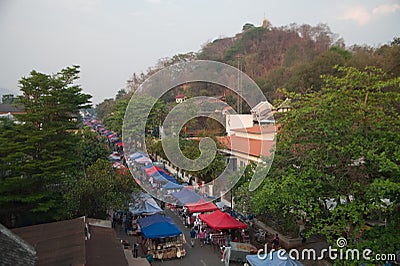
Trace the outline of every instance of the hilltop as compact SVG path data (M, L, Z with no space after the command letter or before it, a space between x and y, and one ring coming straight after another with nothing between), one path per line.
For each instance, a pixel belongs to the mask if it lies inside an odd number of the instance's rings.
M392 42L377 48L355 45L351 47L345 47L345 40L336 33L332 33L328 25L320 24L313 26L305 24L301 25L293 24L282 27L274 27L268 22L259 28L251 24L245 24L241 32L232 37L217 39L205 45L197 55L197 59L203 59L219 61L239 68L253 79L260 87L269 99L277 100L283 96L278 92L278 88L285 88L289 91L302 93L311 90L319 90L322 85L321 75L334 73L333 66L338 65L353 66L361 69L367 66L376 66L395 76L400 76L400 52L399 39L395 37Z

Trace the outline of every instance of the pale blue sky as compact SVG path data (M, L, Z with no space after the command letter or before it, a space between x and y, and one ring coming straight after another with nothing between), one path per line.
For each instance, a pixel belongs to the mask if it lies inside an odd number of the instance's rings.
M354 44L375 46L388 43L396 36L400 36L400 0L312 0L259 0L245 1L223 0L122 0L116 1L94 0L0 0L0 87L18 91L17 82L23 76L27 76L32 69L47 73L54 73L67 66L77 64L81 66L81 77L79 81L85 92L92 94L94 103L100 103L103 99L114 97L118 89L125 88L126 82L134 72L146 71L148 67L155 65L158 59L192 51L199 51L202 44L222 36L232 36L241 31L243 25L248 22L260 25L264 15L276 27L287 25L291 23L315 25L319 23L327 23L331 30L343 37L347 46Z

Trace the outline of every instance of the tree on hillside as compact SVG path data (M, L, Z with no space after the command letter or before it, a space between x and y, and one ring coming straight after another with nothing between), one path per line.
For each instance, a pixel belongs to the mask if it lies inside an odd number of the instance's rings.
M400 201L400 93L400 78L392 78L381 70L373 67L368 67L362 70L351 67L338 67L336 75L323 76L325 87L319 91L301 95L291 95L293 109L277 121L282 127L278 135L277 148L273 165L268 176L253 198L253 203L258 213L271 212L285 220L294 223L306 225L310 233L320 233L325 235L332 245L339 236L348 237L348 247L368 247L377 252L394 253L399 245L400 237L398 227ZM373 227L366 231L367 220L386 221L386 227ZM376 241L377 232L380 238L388 241Z
M96 115L99 120L103 120L104 117L111 112L111 110L115 104L115 100L110 98L111 99L106 99L102 102L96 105Z
M118 99L120 100L116 100L114 105L109 109L107 111L102 120L102 121L107 128L121 135L122 131L122 126L125 114L125 111L128 105L129 101L129 99Z
M254 24L250 23L245 23L242 28L242 31L246 31L251 29L255 27Z
M117 99L115 100L118 100L125 97L127 94L127 93L125 89L122 89L118 90L118 91L115 98Z
M79 85L73 85L74 81L78 79L79 66L72 66L64 69L54 75L50 75L32 71L29 77L22 78L19 83L22 94L19 99L26 113L16 116L20 124L1 123L0 147L0 165L2 174L0 178L0 202L1 222L9 226L13 226L58 219L64 215L61 198L66 180L73 178L79 169L80 162L77 155L79 138L74 132L78 127L77 117L79 109L89 107L89 100L92 96L83 93Z
M129 105L124 109L125 115L125 119L121 122L119 126L123 130L125 139L126 142L131 143L135 146L138 142L144 145L144 137L146 134L150 134L152 130L160 125L161 120L163 116L163 111L164 105L161 100L157 100L150 96L146 95L135 94L129 101Z

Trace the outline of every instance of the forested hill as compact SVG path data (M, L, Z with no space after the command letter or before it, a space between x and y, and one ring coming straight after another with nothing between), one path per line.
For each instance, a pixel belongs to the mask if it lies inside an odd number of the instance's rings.
M114 99L106 99L95 107L100 120L108 113L108 120L112 117L111 113L120 113L117 125L113 130L120 130L123 116L128 100L134 91L148 78L161 69L177 63L191 61L196 59L213 60L226 63L239 68L253 79L264 92L268 100L278 106L287 96L283 91L302 93L319 90L324 84L321 76L325 74L338 74L334 66L351 66L361 70L368 66L374 66L382 69L391 77L400 77L400 37L396 36L379 47L370 47L362 44L347 47L344 40L337 34L332 32L326 24L319 24L315 26L293 24L282 27L273 27L268 23L266 27L257 27L248 23L243 26L241 31L232 37L219 38L204 45L200 51L181 54L177 54L169 58L160 58L156 65L148 68L146 72L134 73L127 83L127 88L119 91ZM210 85L193 84L185 88L177 88L168 92L163 99L166 102L174 102L176 95L183 93L189 96L202 95L215 96L222 95L220 86ZM235 98L227 93L227 102L235 108ZM116 111L119 107L120 111Z
M355 45L351 47L345 47L345 41L338 34L332 33L329 27L325 24L319 24L315 26L293 24L283 27L256 27L251 24L245 24L241 32L232 37L217 39L205 45L197 55L197 59L205 59L223 62L236 67L240 66L243 71L256 81L267 97L273 100L281 97L277 91L278 88L285 88L289 91L304 92L311 89L318 90L322 85L321 74L334 73L334 65L343 65L363 68L367 65L381 67L384 71L396 76L400 76L400 53L399 38L387 40L387 44L377 47L368 47L364 45Z

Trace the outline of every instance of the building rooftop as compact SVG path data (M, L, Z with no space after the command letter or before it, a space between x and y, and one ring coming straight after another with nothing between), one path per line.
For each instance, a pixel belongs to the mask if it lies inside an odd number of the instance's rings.
M2 265L35 265L37 258L35 249L30 245L18 236L4 226L0 224L0 261Z
M12 229L12 232L16 234L30 244L36 250L37 254L38 260L36 265L85 265L85 225L84 218L76 218L76 219L50 223L36 225L23 227Z
M16 228L11 230L14 234L18 235L22 242L26 241L33 251L37 256L37 264L23 264L26 265L84 265L91 266L128 265L122 245L113 228L108 227L108 222L94 219L86 219L82 217L76 219ZM86 239L86 235L91 236ZM86 231L88 228L88 235Z
M248 154L255 157L264 156L271 156L271 150L275 148L275 141L267 140L255 139L251 139L243 137L233 135L233 136L220 137L218 139L222 145L223 145L228 149L232 150L234 152L238 152L244 154Z
M24 113L24 108L22 106L18 106L14 104L10 104L0 103L0 114L5 114L9 113L13 114L18 113Z
M86 242L86 265L91 266L124 265L128 265L121 242L117 237L115 232L113 228L109 228L98 226L89 225L89 230L91 237Z

